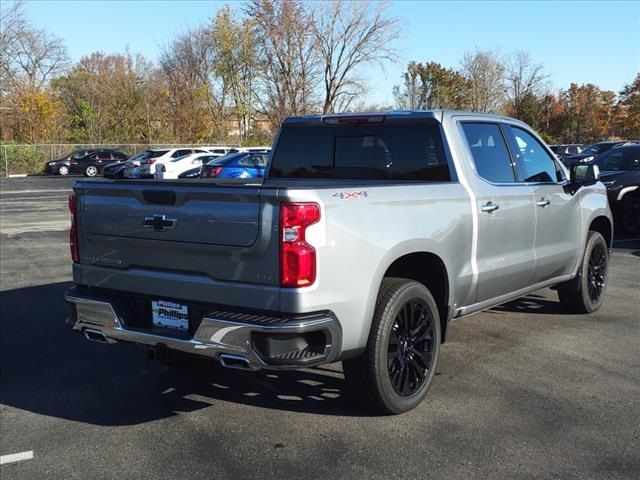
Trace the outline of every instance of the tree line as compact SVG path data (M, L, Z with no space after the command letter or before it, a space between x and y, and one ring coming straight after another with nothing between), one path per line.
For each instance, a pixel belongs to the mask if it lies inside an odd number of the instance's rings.
M386 2L333 0L325 2L304 2L300 0L250 0L237 7L225 5L202 25L168 39L155 62L128 51L112 55L97 51L72 64L62 39L31 24L20 0L1 11L0 54L0 138L17 142L117 144L128 143L211 143L216 142L269 143L284 117L298 115L389 108L448 108L501 113L520 118L542 133L548 141L583 143L613 137L640 138L640 74L617 94L594 85L572 85L558 92L550 90L547 71L524 51L504 56L495 51L475 50L464 55L457 70L432 62L410 62L393 91L395 105L369 105L363 101L370 87L363 73L374 67L394 63L399 55L394 45L406 23L392 15Z
M503 56L498 51L476 50L463 55L459 69L447 68L436 62L410 62L402 76L402 82L394 87L395 105L400 108L438 109L443 108L499 113L520 119L532 126L549 142L568 143L588 143L611 138L640 139L640 73L616 95L613 91L604 90L593 84L572 84L567 88L555 92L550 88L549 75L542 64L535 62L527 52L519 51Z

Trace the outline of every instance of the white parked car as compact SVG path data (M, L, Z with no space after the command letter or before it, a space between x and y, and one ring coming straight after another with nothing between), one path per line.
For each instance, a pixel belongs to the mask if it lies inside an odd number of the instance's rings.
M215 160L219 157L212 153L192 153L160 164L156 164L155 169L155 176L159 179L175 179L179 178L179 175L187 171L201 166L210 161Z
M152 178L156 170L155 165L162 165L174 159L195 153L211 153L203 148L184 147L186 148L160 149L156 149L148 150L149 154L144 158L130 162L126 162L124 173L124 178Z

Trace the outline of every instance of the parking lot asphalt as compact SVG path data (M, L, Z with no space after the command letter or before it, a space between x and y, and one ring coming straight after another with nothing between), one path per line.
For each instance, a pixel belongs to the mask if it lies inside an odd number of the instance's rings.
M609 287L604 307L593 315L571 315L561 312L554 292L547 290L453 323L441 355L437 376L427 398L417 409L398 417L373 416L353 405L345 396L340 364L294 372L253 374L206 366L191 372L178 372L147 359L144 351L132 345L104 345L88 342L63 325L67 309L62 296L70 281L67 198L73 178L0 179L0 456L31 451L34 458L0 466L1 479L41 479L287 478L616 479L640 477L640 239L618 239L612 254Z

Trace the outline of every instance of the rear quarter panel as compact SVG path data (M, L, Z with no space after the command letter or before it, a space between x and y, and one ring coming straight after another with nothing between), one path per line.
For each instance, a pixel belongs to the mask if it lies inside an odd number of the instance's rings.
M359 348L366 344L378 291L384 274L393 262L404 255L417 252L430 252L439 256L448 268L449 292L465 290L471 286L471 242L472 228L470 202L465 190L458 182L445 183L350 187L346 188L281 189L279 201L318 202L321 206L322 219L307 229L307 239L316 248L318 269L316 284L306 289L281 289L281 309L290 312L309 312L321 310L332 310L340 320L343 330L343 351ZM358 196L345 195L358 191Z

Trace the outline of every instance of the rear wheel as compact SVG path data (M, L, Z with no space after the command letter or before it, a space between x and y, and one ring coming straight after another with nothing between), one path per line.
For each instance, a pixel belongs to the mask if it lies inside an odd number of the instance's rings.
M97 167L93 165L90 165L85 168L84 175L88 177L93 177L97 175L98 173L98 169Z
M372 409L388 414L397 414L410 410L419 404L425 396L435 373L440 345L440 320L436 303L428 289L418 282L397 278L385 278L380 289L366 351L358 357L343 362L344 372L348 385L359 400Z
M57 173L62 176L65 176L69 174L69 168L65 165L61 165L58 169Z
M583 259L576 279L558 287L558 294L561 304L568 310L575 313L591 313L599 309L604 300L608 277L608 248L604 238L599 232L589 231Z

